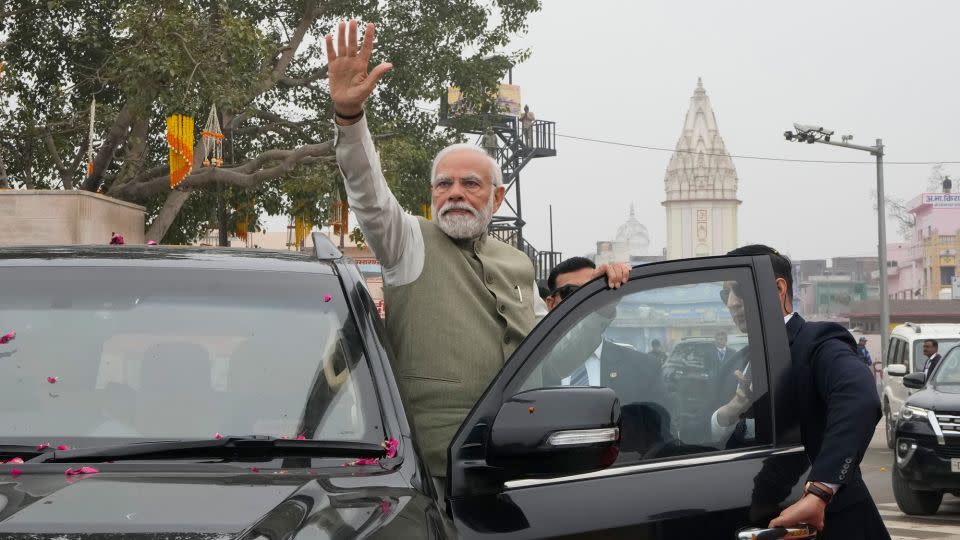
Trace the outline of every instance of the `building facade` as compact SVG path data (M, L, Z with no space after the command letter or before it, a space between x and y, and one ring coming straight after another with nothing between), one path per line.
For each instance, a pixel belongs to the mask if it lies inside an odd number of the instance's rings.
M922 195L909 201L907 208L914 221L909 241L887 245L889 265L888 286L890 297L898 299L952 299L955 279L960 273L960 208L936 208L931 204L925 203Z
M741 203L737 198L738 180L735 168L719 132L717 120L700 79L690 103L682 132L665 174L665 206L667 225L667 259L673 259L724 254L738 246L738 208Z

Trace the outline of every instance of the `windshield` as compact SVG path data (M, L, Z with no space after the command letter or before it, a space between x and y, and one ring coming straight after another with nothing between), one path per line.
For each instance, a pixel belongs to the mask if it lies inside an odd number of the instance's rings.
M935 371L934 380L934 384L960 384L960 346L951 350L944 357L940 365Z
M916 371L923 371L926 365L928 358L922 351L925 340L921 339L913 341L914 355L914 364L916 367ZM960 344L960 339L945 339L937 338L939 354L944 355L953 347L958 344Z
M312 273L276 272L119 266L115 267L16 267L0 269L0 334L15 330L16 338L0 348L0 437L49 441L72 437L147 438L213 438L216 433L346 441L378 442L383 440L375 394L359 340L335 276Z

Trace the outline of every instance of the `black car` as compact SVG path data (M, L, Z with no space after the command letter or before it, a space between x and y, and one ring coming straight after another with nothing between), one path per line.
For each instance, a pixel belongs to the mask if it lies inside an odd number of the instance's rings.
M897 504L904 513L914 515L936 514L945 492L960 496L960 345L949 350L927 380L923 371L904 376L903 383L908 388L919 390L904 403L896 428L895 459L892 475L893 489Z
M318 234L316 254L253 250L117 246L0 249L0 335L15 333L0 349L0 471L0 536L87 538L337 538L587 538L602 530L603 538L733 538L741 527L761 526L800 495L807 463L797 431L774 418L790 406L786 377L790 356L770 262L767 257L690 259L635 267L629 283L614 291L597 279L570 296L529 334L469 414L449 448L446 500L440 501L422 461L395 382L381 320L355 265ZM670 417L688 415L687 399L664 398L662 377L631 377L644 353L622 346L616 359L601 352L605 332L634 333L641 348L654 334L670 340L744 330L746 326L754 402L735 425L722 426L705 417L696 429L675 429ZM598 344L600 385L575 387L546 376L586 345ZM716 376L709 391L711 408L696 402L705 415L734 395L736 380ZM656 304L656 310L616 309L626 296L632 305ZM743 300L732 315L724 301L732 290Z

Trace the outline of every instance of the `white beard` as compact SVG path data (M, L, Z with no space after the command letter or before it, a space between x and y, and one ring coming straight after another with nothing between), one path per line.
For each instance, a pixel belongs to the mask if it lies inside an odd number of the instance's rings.
M465 239L478 237L485 233L492 219L494 198L494 192L485 207L479 211L466 203L448 202L438 210L433 206L432 210L438 225L445 234L455 239ZM445 215L446 212L453 209L460 209L467 210L472 215Z

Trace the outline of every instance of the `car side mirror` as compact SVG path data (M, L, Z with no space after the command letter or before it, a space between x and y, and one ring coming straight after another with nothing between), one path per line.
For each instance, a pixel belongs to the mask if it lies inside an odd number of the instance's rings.
M901 377L907 375L907 369L905 365L901 364L894 364L887 366L886 371L887 375Z
M922 389L924 386L926 381L926 377L925 373L921 372L916 372L907 375L903 377L903 383L905 387L913 389Z
M573 474L602 469L612 464L618 456L620 409L619 401L614 391L608 388L590 387L553 387L520 392L502 405L494 421L487 444L486 458L488 465L502 468L515 478L523 476Z

